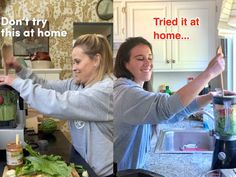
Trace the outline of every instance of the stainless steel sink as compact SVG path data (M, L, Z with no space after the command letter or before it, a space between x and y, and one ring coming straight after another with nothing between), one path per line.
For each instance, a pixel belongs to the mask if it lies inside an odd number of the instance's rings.
M184 129L170 129L168 130L160 130L160 132L158 140L156 147L155 152L160 153L212 153L214 148L214 137L210 135L209 131L190 129L192 130Z

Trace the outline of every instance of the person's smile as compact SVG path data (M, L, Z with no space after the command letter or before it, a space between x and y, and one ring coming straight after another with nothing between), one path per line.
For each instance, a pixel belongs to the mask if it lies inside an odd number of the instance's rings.
M152 71L152 68L147 68L139 70L144 73L148 73Z

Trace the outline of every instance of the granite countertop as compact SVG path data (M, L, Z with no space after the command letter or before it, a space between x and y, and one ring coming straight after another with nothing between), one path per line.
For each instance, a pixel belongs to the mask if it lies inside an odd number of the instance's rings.
M211 164L212 154L160 154L152 152L151 152L147 154L147 157L146 162L144 168L147 170L155 172L162 175L166 177L201 177L202 174L210 170L211 166Z
M204 154L200 153L186 154L167 154L155 153L153 147L151 151L146 156L146 160L145 164L144 169L155 172L162 175L166 177L199 177L204 173L210 170L211 166L212 157L212 153ZM184 128L188 129L190 128L199 129L203 129L202 123L203 122L186 120L181 122L173 124L162 124L158 125L157 130L158 131L162 129L179 128ZM156 146L155 145L155 139L153 143L152 141L152 147Z

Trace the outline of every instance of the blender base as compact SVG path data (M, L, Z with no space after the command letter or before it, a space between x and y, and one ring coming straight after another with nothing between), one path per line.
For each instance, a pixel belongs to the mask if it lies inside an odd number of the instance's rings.
M217 139L216 138L215 144L215 148L214 150L212 164L211 169L221 169L232 168L236 168L236 140L230 141L223 140Z
M19 134L20 138L20 142L24 145L25 141L24 143L24 130L23 126L19 124L16 128L8 129L0 129L0 150L2 150L6 149L7 144L10 143L14 143L16 140L16 134Z

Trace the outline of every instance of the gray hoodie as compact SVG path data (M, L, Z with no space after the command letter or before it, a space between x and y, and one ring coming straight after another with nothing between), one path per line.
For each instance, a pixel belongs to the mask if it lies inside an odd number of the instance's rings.
M74 147L88 163L93 169L98 176L107 176L113 174L113 98L112 94L113 90L113 80L111 77L107 76L102 80L88 87L83 87L75 83L73 79L53 81L49 81L39 78L29 70L23 68L17 75L21 78L14 79L13 88L20 92L20 96L33 108L46 115L49 115L60 119L69 120L72 143Z
M189 106L185 108L182 104L178 95L169 96L168 94L159 93L155 93L146 91L133 81L125 78L118 78L114 83L113 100L114 98L114 159L117 164L118 162L118 170L131 169L142 168L144 164L145 158L145 154L150 150L151 126L153 124L157 124L161 122L169 123L174 122L181 121L185 117L189 115L199 109L198 103L194 100Z

